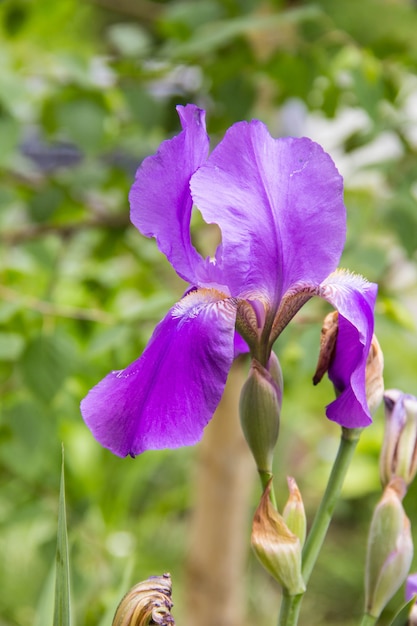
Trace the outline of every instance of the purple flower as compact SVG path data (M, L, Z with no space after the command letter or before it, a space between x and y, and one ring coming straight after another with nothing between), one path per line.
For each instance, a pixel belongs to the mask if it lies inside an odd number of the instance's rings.
M220 401L231 365L236 354L248 351L263 367L267 366L273 342L304 303L314 295L324 298L339 310L339 329L335 355L329 375L341 393L327 408L327 417L346 427L362 427L371 423L365 392L365 366L373 331L373 310L377 287L360 277L336 270L345 240L345 214L342 179L331 159L319 145L305 138L272 139L265 125L258 121L236 123L227 132L224 138L208 157L209 142L205 126L205 112L193 105L177 108L183 129L179 135L162 143L156 155L148 157L139 168L130 195L131 221L145 236L153 237L176 271L191 287L157 326L142 356L124 370L110 373L90 391L81 406L84 419L98 441L117 455L136 455L148 449L172 448L197 443ZM190 222L193 205L197 206L206 222L220 226L222 238L213 258L203 258L193 246L190 233Z

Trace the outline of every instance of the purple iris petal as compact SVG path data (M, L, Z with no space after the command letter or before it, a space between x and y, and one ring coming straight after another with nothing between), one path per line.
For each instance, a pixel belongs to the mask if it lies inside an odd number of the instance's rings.
M156 238L159 249L165 254L176 271L185 281L195 284L198 273L203 271L204 260L192 245L190 231L190 222L193 202L191 196L189 186L190 177L200 165L207 160L209 143L205 125L205 112L193 105L177 108L183 129L179 135L162 143L157 154L146 158L138 169L129 197L131 206L131 222L146 236Z
M282 296L292 284L300 280L318 283L337 267L345 239L345 208L343 202L343 181L332 160L319 145L307 139L273 139L264 124L258 121L234 124L207 160L191 178L191 189L194 200L207 222L219 224L222 234L222 246L217 255L217 261L222 268L232 295L265 300L276 309Z
M377 285L368 282L360 276L354 275L341 271L336 271L323 282L320 288L320 295L331 303L339 312L339 325L334 357L329 369L329 377L340 394L337 399L327 407L326 412L328 418L347 428L365 427L372 422L367 404L365 384L365 369L373 334L374 323L373 312L377 291Z
M233 300L225 299L217 291L204 289L192 292L181 300L158 325L143 355L124 370L111 373L93 388L82 402L81 407L84 419L96 439L104 446L119 456L136 455L148 449L173 448L196 443L201 437L205 426L211 418L221 397L234 356L234 342L236 309Z
M236 332L235 331L234 344L234 357L236 358L241 355L246 354L248 354L250 350L245 340Z

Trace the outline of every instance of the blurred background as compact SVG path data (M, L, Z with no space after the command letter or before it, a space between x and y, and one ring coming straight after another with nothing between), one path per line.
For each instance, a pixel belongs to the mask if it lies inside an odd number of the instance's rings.
M133 460L117 458L96 443L80 418L79 401L109 370L124 368L141 353L155 325L186 288L152 241L144 238L130 225L127 196L137 165L165 139L180 131L174 105L194 102L205 109L213 148L231 123L256 117L266 122L272 135L308 135L329 151L345 179L349 229L342 265L380 284L375 327L385 355L385 384L417 395L417 36L417 7L412 0L319 0L315 2L267 0L1 0L0 5L0 484L0 626L43 626L51 622L61 448L64 442L74 624L109 625L116 605L130 585L153 574L172 573L177 625L206 623L191 612L193 551L210 539L194 525L208 489L199 477L205 445L215 459L221 453L224 438L215 434L195 448L149 452ZM310 520L321 496L338 443L339 429L324 418L324 406L334 398L329 382L312 387L322 318L328 310L322 302L309 302L275 344L285 377L281 433L276 454L277 496L281 507L286 501L286 473L297 478ZM379 496L378 456L383 430L383 410L362 437L337 513L303 607L302 624L353 625L362 611L364 554L370 514ZM228 486L226 467L240 479L242 544L236 557L241 596L230 616L211 620L219 626L276 624L279 600L277 587L256 561L249 548L250 524L260 493L251 459L238 464L228 452L221 475L213 474L210 489ZM201 220L193 220L193 238L203 250L210 235ZM417 489L412 487L405 501L406 511L417 522ZM382 624L387 623L401 598L401 591L385 612ZM208 588L202 591L214 606L219 603Z

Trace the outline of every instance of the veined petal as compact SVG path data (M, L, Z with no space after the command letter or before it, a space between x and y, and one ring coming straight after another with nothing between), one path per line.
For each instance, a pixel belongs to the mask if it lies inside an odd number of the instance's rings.
M373 314L378 285L369 282L359 276L342 271L336 271L327 278L320 286L320 295L327 300L339 311L338 326L338 332L334 356L328 372L329 377L340 394L338 398L327 407L326 412L328 418L347 428L365 427L372 422L366 398L365 379L365 369L373 334L374 324Z
M194 105L187 105L186 107L178 106L177 110L181 120L183 131L172 139L163 142L155 155L146 158L137 170L135 181L130 191L131 221L146 237L156 237L158 248L164 253L179 275L187 282L197 284L196 275L200 266L207 264L192 245L190 233L190 225L192 202L189 186L190 177L201 164L207 159L209 143L205 125L205 112Z
M219 225L222 232L222 244L217 253L217 261L227 279L232 295L266 300L276 307L282 296L292 284L300 280L319 283L337 266L345 240L345 208L343 202L343 181L332 160L319 145L307 139L287 138L273 139L264 124L258 121L234 124L207 160L191 178L191 189L194 201L202 213L205 220Z
M205 426L211 418L222 395L229 370L233 361L236 307L233 300L214 290L203 289L191 292L175 305L156 328L150 341L142 356L124 370L111 373L93 388L82 402L81 409L85 421L95 437L101 444L119 456L136 455L148 449L173 448L196 443L201 437Z

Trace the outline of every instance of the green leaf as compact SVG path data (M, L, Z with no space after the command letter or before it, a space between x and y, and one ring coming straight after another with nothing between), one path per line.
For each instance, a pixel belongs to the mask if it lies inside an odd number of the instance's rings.
M101 355L120 346L127 345L132 338L130 327L119 325L109 329L99 330L95 335L91 342L89 350L90 356L94 356Z
M266 33L289 24L296 24L305 20L317 18L322 14L317 6L308 6L289 10L283 13L265 16L244 15L231 19L208 22L195 29L191 38L183 43L170 42L169 51L173 58L198 55L204 55L212 52L227 45L236 38L257 32Z
M5 361L15 361L20 355L23 350L24 346L24 338L19 334L12 332L0 332L0 360Z
M62 461L60 491L59 502L58 527L56 561L55 601L53 626L70 626L70 592L68 542L66 518L65 493L64 466L64 450L62 447Z
M134 58L139 56L143 56L148 53L151 45L151 39L146 30L137 24L121 23L110 26L107 33L110 42L121 55Z
M74 365L74 348L72 344L61 335L47 335L37 337L28 345L22 357L21 364L24 382L37 397L45 402L50 402L62 385L72 369Z
M416 597L413 598L403 605L389 626L407 626L410 613L412 608L416 601Z
M20 128L18 122L9 116L8 118L0 119L0 135L2 138L2 149L0 153L0 166L7 166L10 158L14 153L19 142L20 134Z
M57 120L59 128L64 130L68 138L85 151L90 152L94 152L102 147L102 143L105 135L105 120L106 112L99 98L90 98L79 95L77 97L62 103L57 108Z

